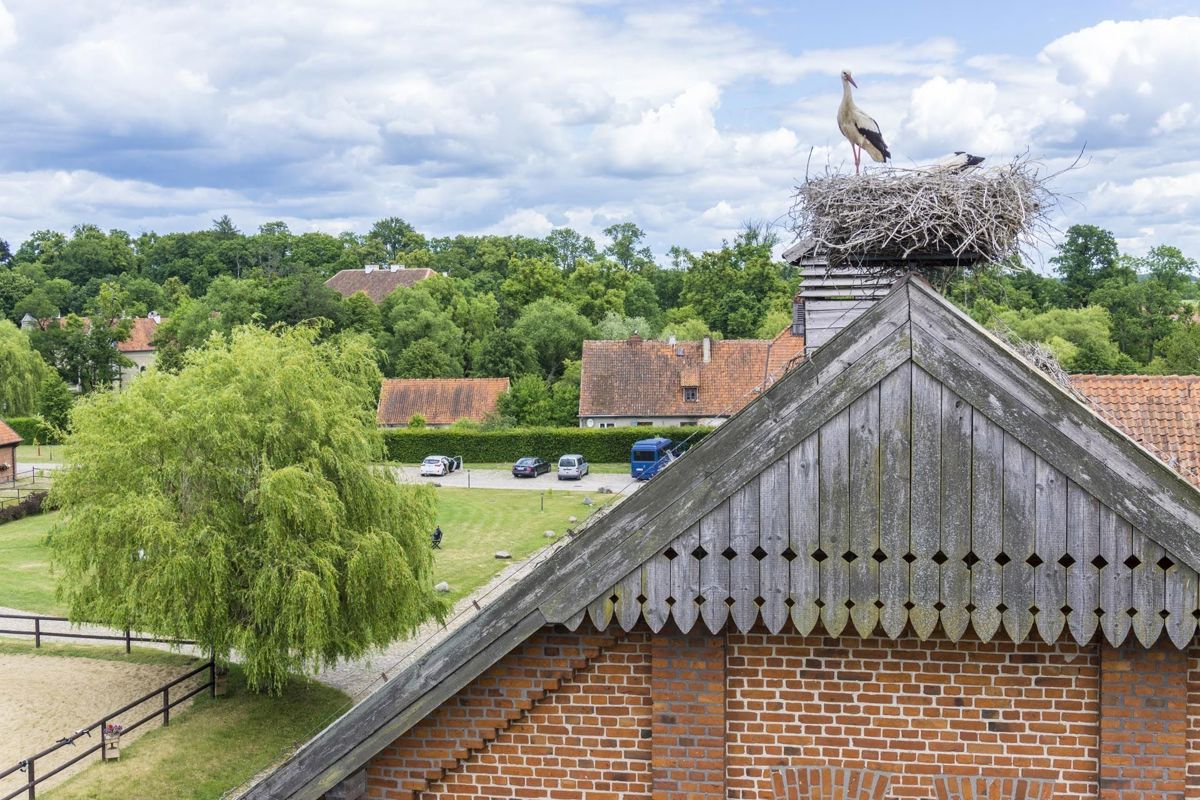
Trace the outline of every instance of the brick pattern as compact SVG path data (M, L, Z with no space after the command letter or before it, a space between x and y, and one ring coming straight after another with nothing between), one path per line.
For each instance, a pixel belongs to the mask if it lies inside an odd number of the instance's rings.
M997 778L982 776L939 776L933 781L937 800L1050 800L1055 796L1056 782L1049 780L1035 780L1011 777Z
M393 800L410 800L470 759L528 713L539 702L571 680L616 641L614 634L574 633L548 628L532 637L377 755L368 765L369 797Z
M604 651L593 662L541 702L463 765L420 794L421 798L465 799L487 797L522 798L555 798L561 800L651 799L651 648L648 634L638 633Z
M852 769L837 767L821 766L817 767L785 767L772 770L773 799L778 800L884 800L892 777L887 773L863 769Z
M1188 753L1188 656L1165 641L1149 651L1134 643L1118 649L1104 646L1101 659L1101 678L1102 694L1100 733L1101 748L1100 797L1104 800L1181 800L1185 794Z
M655 800L723 800L725 769L725 645L723 637L664 633L652 638L652 689L653 707L652 740L653 794Z
M1188 652L1187 703L1187 745L1188 761L1186 781L1186 800L1200 800L1200 649L1194 646Z
M1063 642L1058 645L903 640L806 637L753 633L728 636L727 741L727 797L749 800L772 796L772 768L804 765L876 769L892 773L890 798L933 798L933 778L944 773L1058 780L1060 800L1097 797L1099 734L1099 659L1097 650Z

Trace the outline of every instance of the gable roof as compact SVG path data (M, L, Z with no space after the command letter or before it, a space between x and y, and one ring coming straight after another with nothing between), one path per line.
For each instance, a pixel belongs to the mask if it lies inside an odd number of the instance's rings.
M368 273L363 269L353 269L341 270L327 280L325 285L347 298L360 291L364 292L376 304L381 303L386 296L399 287L410 287L420 281L435 275L433 269L423 268L412 269L400 268L393 271L387 268L377 268Z
M662 417L677 416L720 417L735 414L768 385L777 380L804 351L804 337L792 335L789 327L771 340L727 340L711 342L711 359L706 363L703 358L703 343L695 341L670 343L633 337L626 340L585 341L583 348L579 415L583 417L628 416ZM697 400L689 401L684 398L684 387L697 387Z
M461 419L481 422L496 409L499 396L509 389L509 378L472 378L442 379L387 379L382 384L377 414L378 425L405 426L414 414L421 414L430 425L447 425Z
M117 343L117 350L124 353L156 351L156 346L152 343L161 319L157 320L152 317L137 317L133 319L129 337L125 340Z
M0 421L0 446L18 445L24 440L21 436L1 419Z
M1072 375L1072 386L1085 395L1099 413L1157 456L1194 485L1200 485L1200 376L1090 375Z
M922 637L939 625L952 638L971 624L984 639L1002 629L1018 642L1035 627L1042 639L1087 638L1099 627L1111 642L1132 631L1148 647L1164 629L1181 648L1195 636L1200 560L1200 492L924 285L909 279L638 492L598 516L532 571L413 664L338 720L244 797L316 799L537 630L552 622L575 626L587 615L599 624L660 626L667 619L714 626L694 597L710 595L721 624L781 626L789 619L803 632L820 622L832 634L877 623L892 637L911 627Z

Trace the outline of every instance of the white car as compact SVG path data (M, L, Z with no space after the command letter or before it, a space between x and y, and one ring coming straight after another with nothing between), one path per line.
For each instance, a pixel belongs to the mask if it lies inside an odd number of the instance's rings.
M450 472L451 468L449 459L443 456L437 455L426 456L420 466L420 476L445 476Z
M557 476L559 480L565 480L569 479L580 480L589 473L589 466L587 461L582 455L576 454L570 454L561 456L558 462Z

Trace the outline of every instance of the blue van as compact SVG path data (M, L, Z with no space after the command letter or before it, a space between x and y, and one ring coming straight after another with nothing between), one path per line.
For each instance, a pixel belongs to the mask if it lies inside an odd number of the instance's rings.
M674 457L672 440L664 437L657 437L638 441L632 445L630 458L631 476L639 480L649 480L671 461Z

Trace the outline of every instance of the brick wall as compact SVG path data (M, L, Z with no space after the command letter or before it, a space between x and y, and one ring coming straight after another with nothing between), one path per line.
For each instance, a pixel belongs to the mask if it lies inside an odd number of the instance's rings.
M1094 798L1097 792L1099 713L1099 665L1097 652L1070 644L1057 645L931 641L810 637L730 633L728 640L728 797L733 798L770 798L772 766L809 764L885 770L893 774L889 798L932 798L934 775L957 772L1059 779L1063 782L1058 798Z
M7 465L7 470L0 470L0 481L11 481L15 473L16 466L15 447L11 446L0 446L0 464Z
M1200 650L1193 646L1188 653L1187 698L1187 743L1188 761L1185 793L1187 800L1200 800Z
M665 631L652 638L652 690L653 712L652 739L653 792L654 800L722 800L725 796L724 788L726 655L724 637L672 635Z
M1188 656L1166 641L1161 641L1154 649L1146 649L1134 642L1121 648L1103 647L1101 678L1102 691L1100 797L1104 800L1181 800L1185 792L1188 754L1189 680Z

